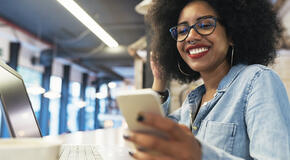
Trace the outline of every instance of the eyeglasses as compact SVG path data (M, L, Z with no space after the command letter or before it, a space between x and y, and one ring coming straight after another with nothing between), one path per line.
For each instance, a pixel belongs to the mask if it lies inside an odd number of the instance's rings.
M213 33L216 27L216 25L217 17L211 16L205 16L200 18L199 18L196 23L191 26L187 23L182 23L174 27L170 28L169 32L170 30L171 35L176 41L181 42L185 40L188 36L191 29L193 28L199 35L203 36L207 36Z

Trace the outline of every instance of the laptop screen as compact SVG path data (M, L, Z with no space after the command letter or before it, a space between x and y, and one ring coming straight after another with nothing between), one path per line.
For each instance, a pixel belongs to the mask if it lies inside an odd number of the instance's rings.
M0 63L0 103L1 107L5 117L8 124L9 130L12 137L41 137L41 133L30 101L23 81L20 75L7 65L1 62Z

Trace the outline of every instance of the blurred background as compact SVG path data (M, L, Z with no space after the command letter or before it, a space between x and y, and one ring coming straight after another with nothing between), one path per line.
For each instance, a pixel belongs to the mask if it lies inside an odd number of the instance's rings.
M122 90L146 88L152 87L152 76L148 59L150 48L149 28L144 22L144 16L151 4L151 0L20 0L0 0L0 58L14 69L23 77L29 96L43 135L52 135L104 128L127 127L115 101L116 94ZM270 66L279 74L287 89L288 95L290 94L290 0L271 0L285 29L278 50L279 54L274 65ZM203 82L197 82L187 85L180 85L177 81L172 81L169 86L172 97L171 102L171 110L174 110L180 106L187 92ZM6 122L0 113L0 137L9 137Z

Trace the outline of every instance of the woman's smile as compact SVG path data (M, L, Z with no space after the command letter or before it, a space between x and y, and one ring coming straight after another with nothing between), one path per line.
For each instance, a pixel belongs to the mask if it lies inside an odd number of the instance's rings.
M209 51L210 47L206 45L200 44L196 45L193 45L189 46L186 48L186 52L187 52L189 57L195 59L200 58L207 54Z

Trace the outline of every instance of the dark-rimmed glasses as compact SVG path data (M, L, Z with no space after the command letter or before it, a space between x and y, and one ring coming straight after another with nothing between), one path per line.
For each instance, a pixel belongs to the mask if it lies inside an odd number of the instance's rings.
M170 28L169 32L170 30L171 35L176 41L181 42L185 40L188 36L191 29L193 28L199 35L203 36L207 36L213 33L216 27L216 25L217 17L211 16L210 16L199 17L196 23L190 26L188 23L182 23L177 25L177 26Z

